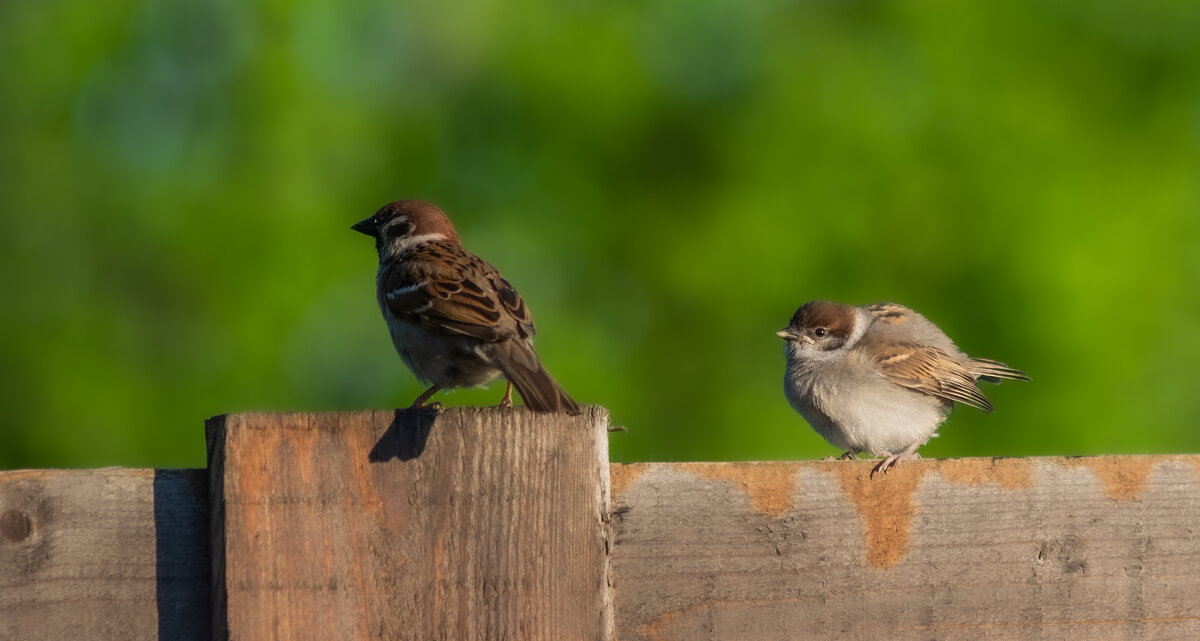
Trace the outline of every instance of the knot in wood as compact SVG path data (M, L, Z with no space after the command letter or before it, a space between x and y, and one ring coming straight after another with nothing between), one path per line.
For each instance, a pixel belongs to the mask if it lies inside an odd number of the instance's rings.
M0 534L9 541L14 543L22 541L28 537L32 530L32 523L28 516L21 512L16 510L6 510L0 517Z

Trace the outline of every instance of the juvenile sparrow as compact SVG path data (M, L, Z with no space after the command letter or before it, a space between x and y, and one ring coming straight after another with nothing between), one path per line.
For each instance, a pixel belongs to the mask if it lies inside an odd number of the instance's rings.
M991 413L994 408L975 383L981 379L997 384L1002 379L1029 381L1026 374L995 361L968 357L933 323L911 309L891 302L858 307L824 301L811 301L797 309L788 326L775 333L785 340L786 369L783 388L790 403L824 439L845 451L841 459L853 458L863 451L886 457L870 473L885 472L900 461L919 458L915 450L929 440L957 402Z
M519 293L489 264L463 248L455 228L440 208L430 203L417 200L405 200L387 204L370 217L353 225L352 229L373 237L380 262L377 277L377 298L397 352L420 382L432 385L415 399L411 408L422 408L437 390L486 385L502 375L508 382L500 406L510 406L512 387L516 387L526 405L534 411L579 414L581 409L544 370L533 348L534 322Z

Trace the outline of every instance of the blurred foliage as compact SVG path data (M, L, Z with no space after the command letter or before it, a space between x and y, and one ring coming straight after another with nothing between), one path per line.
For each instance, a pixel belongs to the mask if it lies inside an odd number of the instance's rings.
M933 456L1073 454L1200 451L1200 396L1195 392L1200 336L1200 4L1165 0L1097 3L1042 0L982 3L682 0L641 3L522 1L409 2L64 1L0 2L0 209L3 213L0 466L204 466L203 418L248 409L333 410L406 405L421 389L395 356L374 300L375 253L349 226L389 200L418 196L446 208L470 249L496 264L524 295L539 321L539 351L554 376L581 401L606 405L629 432L611 438L615 460L794 459L836 454L789 408L781 392L782 346L773 334L805 300L898 301L924 312L969 352L1028 370L1035 382L985 388L999 410L992 416L961 408L923 453ZM442 396L449 405L495 403L498 386Z

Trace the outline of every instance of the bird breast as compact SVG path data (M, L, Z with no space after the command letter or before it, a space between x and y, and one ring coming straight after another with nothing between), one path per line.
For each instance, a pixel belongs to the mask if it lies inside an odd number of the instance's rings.
M904 388L888 381L864 363L856 362L860 356L852 349L843 359L818 363L808 362L791 362L785 375L785 392L791 405L830 443L847 450L866 451L879 456L898 451L916 441L931 438L951 407L939 399Z
M433 331L394 317L388 317L388 324L393 343L403 362L422 383L438 385L444 389L483 386L500 377L502 373L497 365L492 344L471 337L452 335Z

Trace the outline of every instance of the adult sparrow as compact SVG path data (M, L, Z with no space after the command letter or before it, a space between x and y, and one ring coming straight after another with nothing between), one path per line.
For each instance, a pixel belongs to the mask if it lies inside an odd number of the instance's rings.
M918 313L899 304L885 303L857 307L825 301L812 301L798 308L788 326L776 332L784 341L787 364L783 388L790 403L830 444L845 450L842 459L853 458L863 451L885 458L870 473L885 472L902 460L917 458L916 449L929 440L957 402L991 413L994 408L977 386L979 379L997 383L1002 379L1029 381L1028 375L996 361L967 357L938 327Z
M423 384L431 385L411 404L413 409L426 407L428 399L440 389L483 386L504 375L508 382L500 406L510 406L513 385L528 407L534 411L579 414L581 409L546 372L533 349L534 322L522 298L494 267L463 248L458 233L442 210L429 202L406 200L386 204L373 215L353 225L353 229L374 238L379 260L376 295L395 347L404 363Z

